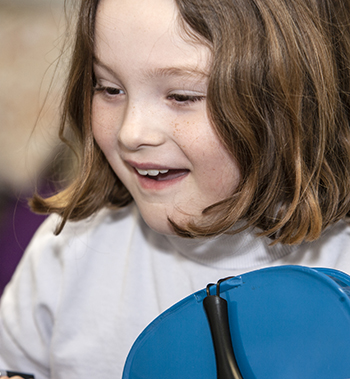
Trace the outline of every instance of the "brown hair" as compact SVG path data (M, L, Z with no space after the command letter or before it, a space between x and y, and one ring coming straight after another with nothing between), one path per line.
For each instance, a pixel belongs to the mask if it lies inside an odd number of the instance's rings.
M345 217L350 207L350 1L345 0L176 0L184 30L190 37L210 45L214 56L208 91L208 110L214 128L226 147L240 163L241 182L230 198L204 209L201 224L190 224L184 229L172 223L175 230L179 235L192 237L217 235L226 232L239 221L244 221L244 226L236 232L250 226L258 227L262 234L280 242L291 244L316 239L327 226ZM92 62L95 17L98 0L82 0L73 58L66 93L61 129L61 137L67 123L74 132L75 138L74 148L80 158L79 174L72 185L54 197L44 200L37 196L31 201L35 211L57 212L64 217L58 233L68 219L77 220L85 218L104 206L122 207L132 201L130 194L115 175L93 139L90 122L90 113L93 83Z

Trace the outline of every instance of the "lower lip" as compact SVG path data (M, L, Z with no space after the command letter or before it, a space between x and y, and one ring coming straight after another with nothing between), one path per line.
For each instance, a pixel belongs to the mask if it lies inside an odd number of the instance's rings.
M145 176L141 175L135 170L135 172L138 178L139 182L144 189L151 190L159 190L167 188L176 184L184 179L189 173L190 172L185 170L180 172L174 177L170 177L169 179L163 178L162 180L158 180L150 178L149 176Z

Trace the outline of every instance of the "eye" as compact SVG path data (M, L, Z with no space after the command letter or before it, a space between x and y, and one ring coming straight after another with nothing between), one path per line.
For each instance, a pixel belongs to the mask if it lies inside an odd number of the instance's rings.
M94 92L97 93L101 93L105 96L109 98L112 98L120 95L124 95L125 93L124 91L120 89L115 87L103 86L102 86L98 84L94 87Z
M107 94L112 96L115 95L123 94L124 92L121 90L117 88L109 87L105 87L104 90Z
M201 101L205 99L205 96L199 95L194 95L178 94L174 93L176 94L171 94L167 96L167 99L172 100L180 105L185 105L191 103L198 102L196 101Z

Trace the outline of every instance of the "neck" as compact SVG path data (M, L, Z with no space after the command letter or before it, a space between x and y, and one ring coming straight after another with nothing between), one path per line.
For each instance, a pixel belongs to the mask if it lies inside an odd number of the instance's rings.
M279 244L271 246L271 240L265 237L257 237L257 230L249 229L234 235L226 234L212 238L192 239L186 239L176 236L165 236L177 252L191 260L201 264L215 268L240 269L251 269L258 267L264 266L288 254L297 247Z

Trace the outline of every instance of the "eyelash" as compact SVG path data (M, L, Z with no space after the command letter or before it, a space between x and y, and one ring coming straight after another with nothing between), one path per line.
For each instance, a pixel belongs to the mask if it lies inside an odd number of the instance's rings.
M167 99L175 102L177 106L185 106L196 102L203 101L206 97L207 96L199 95L192 95L178 94L174 93L176 94L171 94L167 96ZM124 92L124 91L118 88L113 87L101 86L97 84L94 88L94 92L102 93L105 97L109 99L113 99L114 97L119 95Z
M196 102L203 101L205 98L205 96L201 95L192 95L176 94L172 94L167 96L167 99L172 100L174 100L178 106L184 106L190 103L194 103Z
M95 92L101 93L108 98L112 98L121 94L122 90L118 88L113 87L101 86L97 84L94 88L94 92L97 93Z

